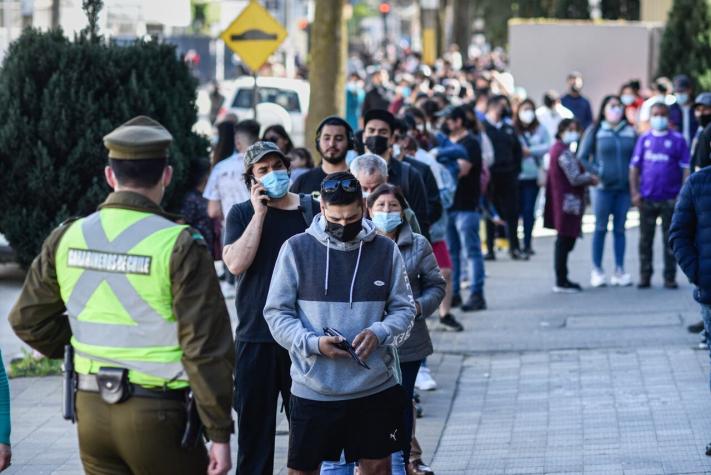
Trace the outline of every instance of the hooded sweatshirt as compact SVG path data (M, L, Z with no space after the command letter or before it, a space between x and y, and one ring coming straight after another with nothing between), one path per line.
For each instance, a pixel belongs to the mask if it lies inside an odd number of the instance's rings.
M384 391L400 382L396 347L406 340L412 327L416 310L403 259L395 243L386 237L376 235L373 223L363 219L363 228L354 240L346 243L336 240L325 232L325 218L318 214L305 233L294 236L284 243L278 256L264 312L265 319L275 340L289 351L291 359L292 394L300 398L323 401L335 401L361 398ZM330 359L320 354L318 342L324 327L331 327L343 334L350 343L364 329L371 329L381 343L365 361L371 369L363 368L350 358Z

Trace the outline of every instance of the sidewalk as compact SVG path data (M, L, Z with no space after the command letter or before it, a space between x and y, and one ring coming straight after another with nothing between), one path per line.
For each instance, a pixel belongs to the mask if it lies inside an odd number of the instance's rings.
M421 394L426 416L417 422L418 435L437 474L644 474L711 474L711 458L704 456L705 444L711 441L711 395L708 390L708 353L694 349L698 339L684 328L698 319L698 307L691 298L691 288L680 273L681 290L662 290L658 274L654 289L643 291L632 288L587 289L580 295L553 295L552 238L540 238L534 242L538 254L530 262L512 262L502 253L500 261L488 263L486 288L489 311L459 315L466 331L459 333L432 333L437 351L428 361L440 389ZM47 378L31 380L12 380L14 463L8 473L81 474L74 427L60 419L60 379ZM588 235L571 254L571 279L587 284L590 268L590 240ZM286 473L287 423L281 418L276 443L276 473ZM0 277L0 312L10 308L19 284L9 284ZM628 236L628 262L635 277L637 233L632 229ZM0 342L5 353L14 340L3 325L0 329ZM609 235L605 262L611 262Z

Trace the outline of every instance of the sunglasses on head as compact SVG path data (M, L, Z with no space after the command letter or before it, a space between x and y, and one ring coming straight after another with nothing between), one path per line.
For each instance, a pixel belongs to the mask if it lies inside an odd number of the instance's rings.
M349 178L343 179L332 179L324 181L321 187L322 193L332 193L336 192L339 187L346 192L352 193L357 191L359 184L357 180Z
M276 143L279 139L281 137L275 136L271 136L269 137L265 137L265 140L271 142Z

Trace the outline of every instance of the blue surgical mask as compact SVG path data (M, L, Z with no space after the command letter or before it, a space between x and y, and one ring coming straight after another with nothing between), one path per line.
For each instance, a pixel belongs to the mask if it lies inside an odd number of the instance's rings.
M269 197L275 199L281 198L287 194L290 181L288 172L284 170L277 170L269 173L262 177L261 182Z
M657 131L665 131L668 127L668 118L665 116L652 116L650 119L650 124L653 129Z
M682 106L687 104L689 99L689 95L686 93L677 93L675 94L677 102L677 103Z
M405 98L409 98L412 92L411 88L409 87L403 87L402 90L402 96Z
M400 212L373 212L372 220L377 229L381 231L386 233L391 232L398 228L402 223L402 218Z
M580 137L579 133L575 131L565 131L562 135L561 140L566 144L571 144L578 141Z
M620 95L621 102L626 106L632 105L635 102L636 98L634 95L629 94L625 94L621 96Z

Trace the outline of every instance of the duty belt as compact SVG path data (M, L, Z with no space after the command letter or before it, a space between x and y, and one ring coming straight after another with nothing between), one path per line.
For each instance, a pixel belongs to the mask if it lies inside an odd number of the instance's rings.
M138 385L128 382L130 396L148 398L174 400L184 402L186 401L189 388L171 390L155 389L148 389ZM77 374L78 380L77 385L77 389L81 391L99 393L99 386L97 381L95 375Z

